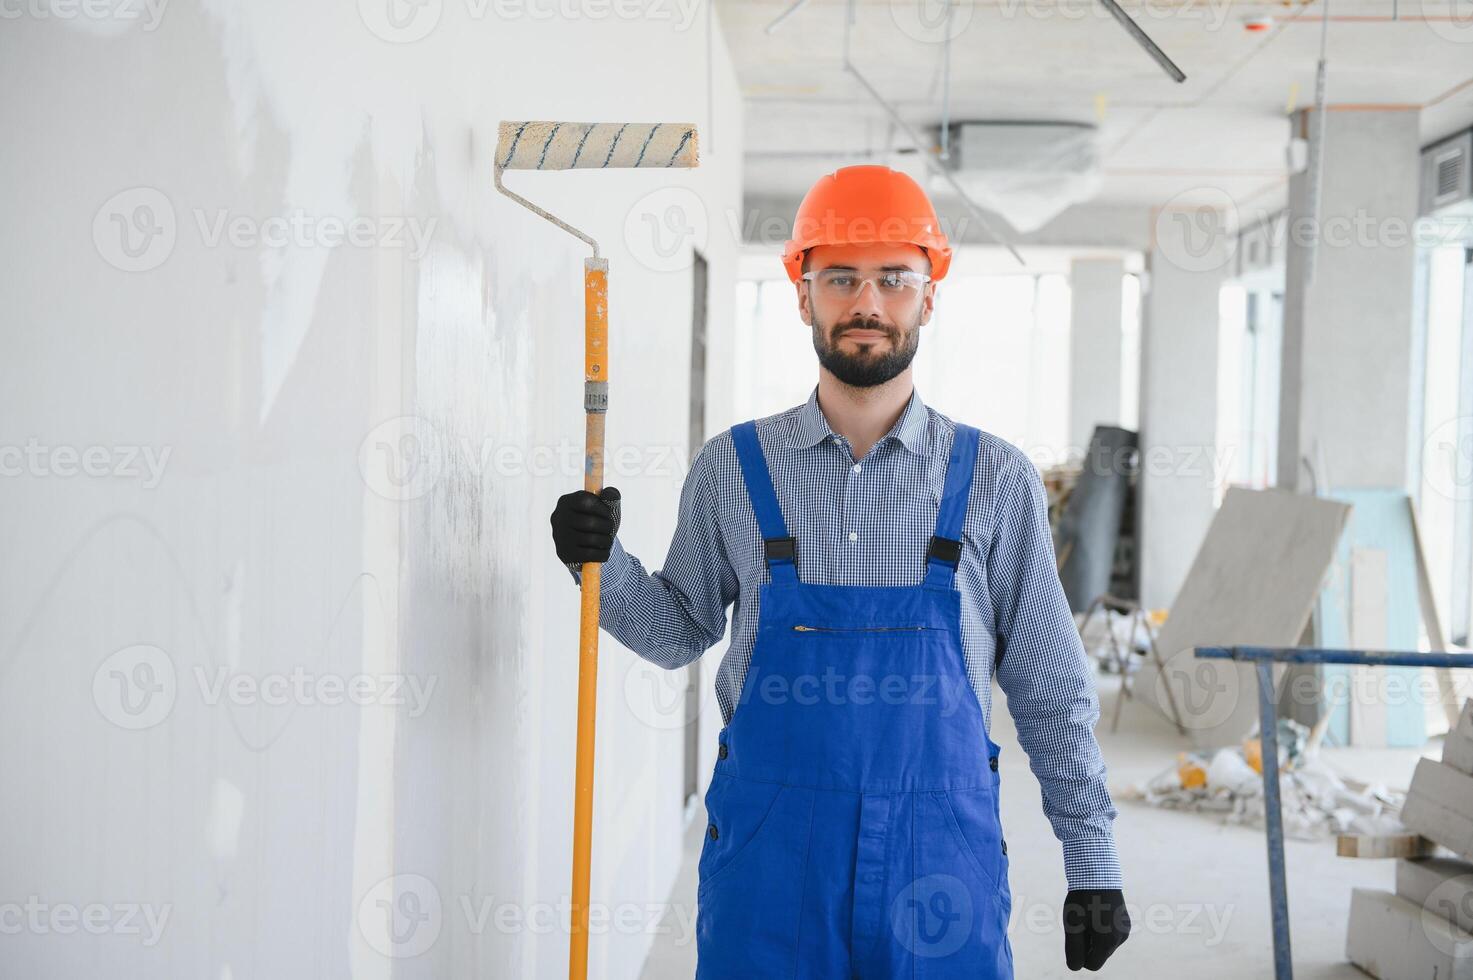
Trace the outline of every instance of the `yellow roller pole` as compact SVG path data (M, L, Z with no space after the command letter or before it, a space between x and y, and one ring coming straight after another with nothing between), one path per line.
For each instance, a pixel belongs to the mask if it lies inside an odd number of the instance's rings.
M587 971L590 880L600 602L601 563L584 563L581 572L580 647L576 753L569 980L585 980ZM585 315L585 490L597 494L602 490L608 365L607 360L607 259L589 258L585 260L584 287Z
M595 239L503 185L504 170L647 169L693 168L698 165L698 135L693 123L599 123L539 120L503 121L499 124L493 174L496 190L588 244L594 254L585 260L585 410L586 416L585 489L596 494L602 491L605 423L608 400L608 369L607 260L600 257ZM569 980L586 980L587 975L598 643L600 623L600 563L584 563L581 568L580 643L569 964Z

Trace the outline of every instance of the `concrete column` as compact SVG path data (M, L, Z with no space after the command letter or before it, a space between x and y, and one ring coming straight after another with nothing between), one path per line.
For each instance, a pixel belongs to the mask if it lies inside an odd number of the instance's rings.
M1325 118L1325 158L1318 220L1313 213L1309 173L1293 174L1289 187L1277 467L1277 485L1300 491L1408 487L1415 458L1411 396L1415 254L1411 231L1417 215L1420 172L1418 114L1414 109L1360 109L1330 106ZM1352 635L1350 620L1320 622L1318 638L1308 629L1305 639L1327 645L1393 647L1415 642L1415 613L1400 631L1389 630L1384 617L1376 636ZM1361 712L1350 709L1357 744L1386 744L1387 709ZM1310 725L1317 722L1324 706L1286 697L1280 705L1286 716ZM1368 588L1353 578L1364 564L1341 569L1339 574L1352 576L1352 594L1394 597L1384 580ZM1302 675L1324 678L1326 668L1298 664L1288 669L1284 691L1293 690ZM1307 138L1314 117L1306 110L1294 118L1294 133ZM1403 706L1396 714L1414 728L1424 724L1418 708ZM1356 543L1357 525L1353 515L1348 547L1366 557ZM1313 249L1313 276L1307 275Z
M1069 446L1083 453L1096 424L1120 424L1121 386L1123 261L1117 259L1074 259L1070 271L1071 308L1069 410Z
M1214 508L1214 462L1216 455L1219 291L1228 266L1227 239L1220 213L1206 209L1162 212L1157 219L1142 310L1140 423L1141 473L1139 488L1139 526L1140 596L1146 608L1170 607L1212 519Z
M1331 106L1326 116L1326 147L1319 222L1312 220L1308 174L1295 174L1290 181L1277 478L1282 487L1308 490L1311 481L1304 460L1316 469L1321 487L1404 487L1412 457L1409 426L1415 249L1411 230L1417 215L1419 175L1418 113L1411 109L1358 110ZM1295 133L1307 134L1310 113L1301 112L1295 120ZM1313 279L1305 282L1309 247L1315 247Z

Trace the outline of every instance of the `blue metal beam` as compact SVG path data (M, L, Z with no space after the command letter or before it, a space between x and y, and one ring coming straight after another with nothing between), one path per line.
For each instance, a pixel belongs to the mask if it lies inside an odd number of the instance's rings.
M1197 658L1224 659L1254 663L1256 670L1259 698L1262 771L1264 783L1265 814L1276 980L1291 980L1293 976L1278 762L1277 723L1277 699L1272 670L1273 663L1309 663L1458 668L1473 668L1473 653L1381 651L1330 649L1299 647L1260 647L1250 646L1220 647L1200 646L1193 649Z
M1269 661L1283 663L1314 663L1419 667L1473 668L1473 653L1391 651L1240 646L1228 647L1199 646L1194 649L1197 658L1228 659L1243 661Z

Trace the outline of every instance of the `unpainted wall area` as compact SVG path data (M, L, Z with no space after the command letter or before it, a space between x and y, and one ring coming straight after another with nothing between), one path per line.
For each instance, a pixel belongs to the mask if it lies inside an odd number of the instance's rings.
M4 326L0 333L0 741L0 901L38 909L0 948L7 976L222 977L565 976L578 590L552 553L546 518L557 495L582 485L582 245L490 186L496 123L504 118L697 122L704 158L698 171L508 174L508 184L597 237L611 263L612 394L609 478L627 498L622 540L653 569L661 564L686 466L692 244L710 259L711 427L729 425L729 353L741 134L739 98L719 30L706 7L670 6L643 18L507 19L485 4L422 4L434 18L387 21L378 4L173 3L136 22L35 10L8 21L0 42L5 132ZM594 900L627 918L594 936L590 975L636 977L654 925L627 925L630 908L657 917L679 861L682 731L657 709L632 654L603 637ZM67 915L105 907L104 928L66 930Z

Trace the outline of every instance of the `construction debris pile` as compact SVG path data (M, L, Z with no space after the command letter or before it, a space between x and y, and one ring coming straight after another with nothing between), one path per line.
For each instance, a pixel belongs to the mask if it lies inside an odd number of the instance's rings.
M1306 726L1283 718L1278 723L1280 786L1285 835L1298 839L1316 840L1339 834L1379 834L1397 830L1403 795L1383 786L1361 783L1335 771L1319 754ZM1120 797L1170 809L1221 813L1225 822L1262 828L1265 822L1261 745L1256 727L1242 743L1210 753L1179 753L1176 763L1145 783L1125 788Z
M1400 819L1407 829L1424 838L1422 853L1432 853L1435 844L1457 855L1397 859L1394 891L1353 889L1346 948L1347 959L1381 980L1440 978L1463 980L1473 977L1473 699L1465 703L1457 725L1447 736L1441 761L1425 758L1419 760Z

